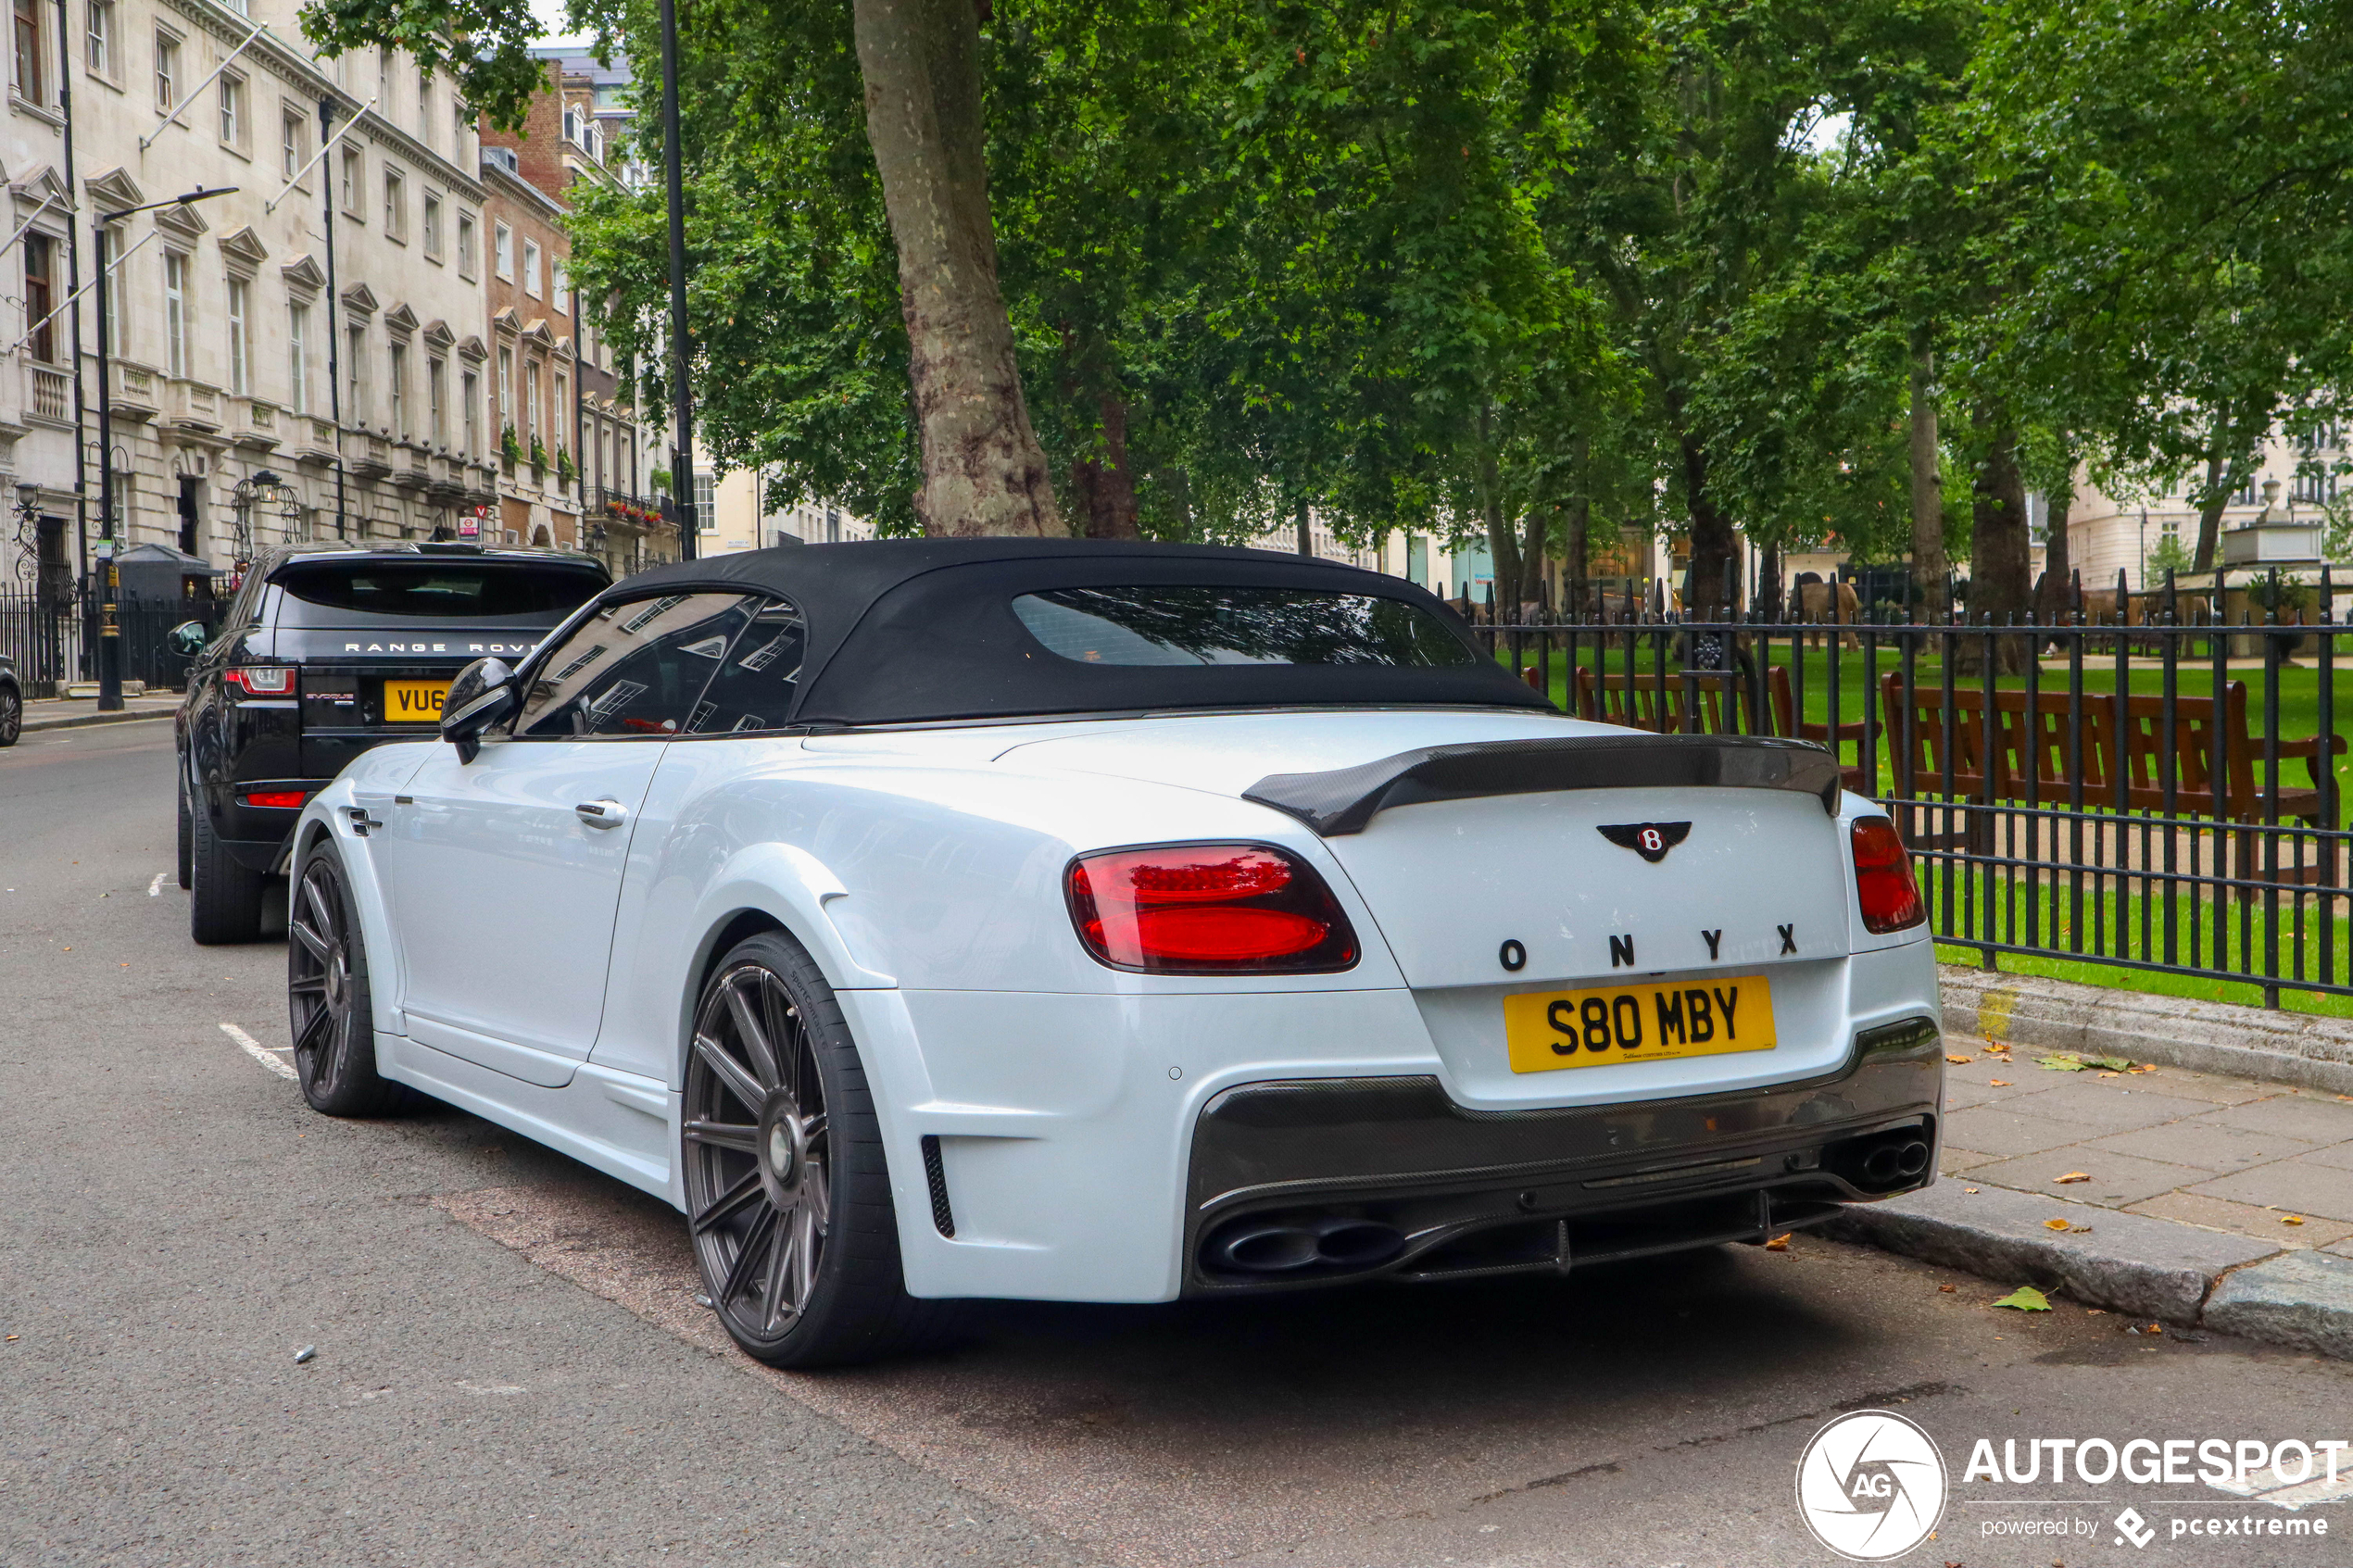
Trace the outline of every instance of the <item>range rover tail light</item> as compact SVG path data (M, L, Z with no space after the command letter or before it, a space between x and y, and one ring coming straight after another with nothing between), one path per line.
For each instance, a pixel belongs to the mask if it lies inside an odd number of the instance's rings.
M222 671L225 681L254 696L280 696L291 695L295 689L296 669L291 666L246 665L228 668Z
M244 798L247 806L278 809L298 809L308 802L308 793L303 790L280 790L247 793Z
M1866 929L1875 934L1888 934L1918 925L1926 920L1927 912L1913 873L1907 851L1891 821L1883 817L1868 817L1857 820L1852 830L1853 857L1860 908Z
M1279 849L1247 844L1204 844L1113 851L1078 858L1066 871L1066 896L1077 933L1093 958L1113 968L1159 973L1314 972L1349 969L1358 958L1358 942L1345 914L1317 872Z

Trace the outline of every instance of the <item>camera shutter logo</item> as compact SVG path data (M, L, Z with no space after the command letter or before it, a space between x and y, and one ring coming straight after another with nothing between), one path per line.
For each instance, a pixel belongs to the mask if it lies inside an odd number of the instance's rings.
M1886 1411L1859 1411L1834 1419L1816 1433L1801 1458L1795 1483L1799 1512L1817 1539L1838 1555L1856 1562L1881 1562L1898 1557L1918 1546L1936 1528L1947 1498L1947 1474L1939 1451L1927 1433L1909 1420Z

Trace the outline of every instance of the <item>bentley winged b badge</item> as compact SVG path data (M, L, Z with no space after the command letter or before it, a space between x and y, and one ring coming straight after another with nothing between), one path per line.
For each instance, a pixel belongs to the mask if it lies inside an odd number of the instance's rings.
M1691 830L1691 822L1655 822L1599 825L1597 831L1611 843L1635 851L1647 862L1655 864L1663 860L1669 850L1685 840Z

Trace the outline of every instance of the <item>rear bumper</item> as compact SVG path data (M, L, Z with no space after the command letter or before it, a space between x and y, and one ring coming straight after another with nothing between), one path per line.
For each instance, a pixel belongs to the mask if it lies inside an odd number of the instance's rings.
M1238 1085L1205 1105L1192 1135L1184 1246L1186 1295L1289 1288L1380 1275L1422 1279L1566 1270L1573 1264L1766 1236L1828 1218L1842 1206L1916 1189L1932 1181L1941 1110L1942 1046L1936 1021L1926 1017L1865 1032L1848 1063L1829 1077L1758 1090L1562 1110L1479 1113L1456 1106L1435 1076L1310 1079Z

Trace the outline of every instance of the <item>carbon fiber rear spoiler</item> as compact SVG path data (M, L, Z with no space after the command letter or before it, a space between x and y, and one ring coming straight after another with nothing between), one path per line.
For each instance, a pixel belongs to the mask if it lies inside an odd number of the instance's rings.
M1780 789L1815 797L1831 816L1837 815L1842 769L1827 749L1813 743L1766 736L1646 734L1617 736L1583 736L1464 744L1419 748L1345 770L1266 776L1245 791L1242 797L1293 815L1324 837L1359 834L1384 809L1418 803L1554 791L1690 786Z

